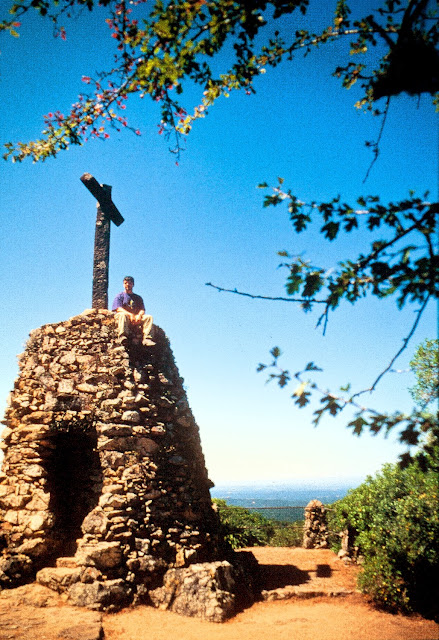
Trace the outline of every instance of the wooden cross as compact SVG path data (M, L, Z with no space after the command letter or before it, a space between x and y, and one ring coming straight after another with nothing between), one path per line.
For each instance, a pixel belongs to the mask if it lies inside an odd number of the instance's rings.
M96 309L108 307L108 278L109 264L110 234L111 222L119 226L123 223L124 219L114 204L111 198L111 186L103 184L101 186L96 179L89 173L84 173L80 178L83 183L96 199L98 201L97 212L94 251L93 277L92 300L92 308Z

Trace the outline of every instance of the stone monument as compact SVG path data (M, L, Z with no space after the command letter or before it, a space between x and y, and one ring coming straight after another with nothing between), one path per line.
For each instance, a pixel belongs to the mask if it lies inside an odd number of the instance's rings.
M24 352L19 358L20 372L8 401L2 437L4 457L0 481L0 588L10 588L33 580L65 594L69 603L99 610L114 610L132 603L144 603L217 622L225 620L254 597L251 554L233 553L222 538L218 517L211 503L209 482L196 424L167 338L161 328L154 327L155 346L143 346L139 335L122 344L117 335L113 313L97 305L64 322L46 325L31 332ZM104 275L94 287L94 302L105 298L109 275Z
M4 461L0 478L0 510L1 532L0 587L11 587L34 580L66 594L70 603L97 609L115 609L138 601L219 622L233 614L244 598L252 598L251 580L243 568L242 554L234 554L223 541L216 512L211 505L209 481L196 424L166 336L159 327L155 327L155 347L143 347L140 336L120 345L112 311L91 309L64 322L46 325L32 332L24 353L19 360L20 371L6 411L3 434Z

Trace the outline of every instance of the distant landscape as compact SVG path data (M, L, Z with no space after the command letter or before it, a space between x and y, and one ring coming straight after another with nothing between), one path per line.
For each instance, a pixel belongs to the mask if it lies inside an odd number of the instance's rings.
M220 484L211 489L211 497L225 500L229 506L238 506L257 510L267 518L292 522L304 519L303 509L289 509L285 507L304 507L313 499L320 500L323 504L328 505L342 498L352 489L360 484L362 480L338 480L331 478L327 480L321 479L314 482L307 480L291 482L263 484L259 482L238 484ZM273 510L267 508L273 506Z

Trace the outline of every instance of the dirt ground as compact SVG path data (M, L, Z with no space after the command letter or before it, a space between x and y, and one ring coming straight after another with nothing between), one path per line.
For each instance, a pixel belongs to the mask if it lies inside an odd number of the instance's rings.
M201 640L317 640L439 640L439 625L418 616L394 615L377 610L364 596L355 591L358 567L346 566L330 551L263 547L251 549L260 563L265 588L279 597L294 589L294 596L286 599L258 602L223 624L211 623L192 618L185 618L171 612L157 610L144 606L124 610L116 614L101 614L68 606L61 597L39 585L31 585L0 594L0 640L116 640Z

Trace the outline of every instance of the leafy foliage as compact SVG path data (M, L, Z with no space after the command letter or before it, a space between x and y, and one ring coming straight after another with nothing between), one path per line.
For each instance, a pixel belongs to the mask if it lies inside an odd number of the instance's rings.
M301 547L303 542L303 521L297 521L293 524L291 524L280 522L273 522L274 528L274 532L269 540L269 545L273 547Z
M228 505L225 500L213 499L219 516L223 534L226 541L235 549L250 546L301 546L303 537L303 521L284 522L264 517L256 511L251 511L243 507Z
M354 543L364 557L363 570L359 579L361 588L373 597L376 602L391 610L418 611L430 617L439 617L439 549L437 543L439 536L439 476L433 468L424 473L416 461L403 470L396 465L386 465L374 479L370 477L358 488L349 492L347 496L333 505L334 510L330 512L330 528L335 531L349 528L356 534Z
M346 52L347 61L343 58L334 70L334 75L341 78L343 87L349 88L359 81L365 93L356 106L372 109L375 100L405 91L415 95L425 91L433 95L439 90L438 26L436 12L428 7L428 0L410 0L406 6L399 0L385 0L373 14L354 20L350 18L351 11L347 0L336 0L333 22L317 34L305 28L309 0L255 0L251 2L232 0L157 0L153 3L141 0L16 0L10 3L10 19L0 20L0 29L16 36L25 13L34 10L53 22L55 35L66 40L67 30L60 22L86 9L105 8L115 48L114 60L109 70L98 73L95 79L84 75L83 82L94 89L80 95L67 114L56 111L45 116L45 126L42 138L28 143L7 143L5 157L19 162L30 156L35 161L44 160L75 144L82 144L91 137L108 138L108 127L131 128L124 112L129 95L148 96L161 106L159 133L175 136L173 151L179 154L183 138L191 130L194 120L204 117L217 99L239 89L253 93L255 78L300 52L306 55L315 47L353 38ZM201 102L191 113L179 103L185 81L198 85L203 91ZM210 61L227 45L233 45L234 58L230 67L216 74ZM281 17L293 13L297 14L296 27L281 34ZM379 44L384 52L375 57L366 54ZM335 233L337 223L330 221L326 229L329 236ZM310 295L317 285L310 283ZM349 56L362 60L355 63Z
M439 402L439 340L435 339L427 339L423 344L419 345L413 358L410 363L410 367L414 371L416 378L416 383L410 390L413 399L417 405L424 409L428 407L431 403Z
M292 257L286 251L278 252L281 257L292 258L292 262L287 262L279 265L288 270L286 289L289 295L300 294L304 311L310 311L315 303L324 304L324 312L318 322L326 321L329 311L336 308L343 299L353 303L368 293L380 298L396 294L398 307L403 307L406 301L423 303L429 295L439 297L439 263L433 247L439 206L426 201L428 192L423 199L415 197L413 193L408 198L396 203L382 204L378 196L359 197L355 207L340 201L340 195L327 203L305 203L292 193L283 189L283 180L279 179L279 186L273 189L273 195L266 196L263 206L271 206L287 201L291 223L296 233L303 233L318 217L321 235L330 242L336 240L341 232L367 231L375 234L369 252L343 262L339 265L339 269L328 273L327 267L315 266L298 256ZM376 232L379 228L383 234L386 239L376 239ZM324 290L327 294L321 299L314 297Z
M5 157L19 162L30 156L35 162L49 158L73 144L81 145L90 138L109 138L108 128L140 130L130 127L125 112L128 96L149 97L162 109L158 132L174 139L173 150L177 155L195 120L204 117L216 100L234 90L255 91L254 80L272 68L300 53L306 55L319 47L342 41L349 45L338 49L335 74L348 89L358 82L364 93L356 105L380 115L375 103L382 98L389 99L403 91L415 96L425 92L434 96L433 101L439 108L439 27L437 6L427 0L383 0L371 14L353 19L348 0L336 0L332 23L317 33L305 28L310 0L154 0L10 0L9 19L0 20L0 30L17 37L21 21L30 10L53 22L55 36L68 37L62 21L87 10L105 9L116 52L108 70L97 73L95 78L83 75L85 89L66 115L57 110L45 116L45 128L39 141L7 143ZM356 400L361 394L372 391L407 346L430 299L439 297L439 263L436 237L439 205L413 195L396 203L383 204L377 196L360 197L354 206L342 202L339 196L327 203L306 203L284 187L282 178L265 201L265 207L286 202L294 231L302 234L318 217L322 236L332 243L343 233L368 231L374 235L368 252L346 259L333 272L286 252L280 252L287 274L287 297L273 298L233 291L251 297L299 302L306 312L321 304L323 310L319 320L325 331L329 314L345 300L353 304L368 294L380 299L394 295L399 309L408 302L420 305L414 323L397 354L369 388L350 395L350 388L334 393L319 388L312 376L320 370L312 363L294 374L279 366L280 351L276 346L271 364L259 364L258 371L270 370L269 378L286 387L293 379L299 382L292 396L298 407L307 406L316 391L320 396L320 408L314 412L316 425L324 414L337 416L347 407L355 407L356 413L349 425L358 436L367 427L374 433L399 426L401 441L411 446L418 444L421 434L435 429L434 418L417 409L410 415L395 413L390 415L362 407ZM201 103L190 112L181 104L185 83L201 87ZM231 65L225 68L219 53L226 47L233 51ZM295 30L283 25L285 16L296 18ZM369 143L377 158L379 142ZM408 452L401 457L406 466L412 458Z
M297 385L291 396L297 406L306 407L317 394L320 406L314 412L313 423L317 426L324 415L337 416L348 408L354 409L354 416L347 425L359 436L365 428L374 434L384 431L386 435L397 426L400 433L400 441L411 447L420 444L422 434L435 432L437 424L436 418L421 407L413 410L411 414L396 412L390 415L359 404L359 397L374 390L408 345L430 300L439 299L439 259L437 241L437 231L439 227L439 204L427 202L428 193L421 199L412 194L400 202L383 204L377 196L359 197L355 207L341 201L340 196L326 203L305 203L283 186L284 180L279 177L278 184L265 199L264 206L275 206L286 202L293 229L298 233L306 232L313 224L319 224L319 232L328 242L335 242L343 233L372 233L372 240L368 251L346 259L337 266L311 264L300 256L292 256L286 251L279 252L280 256L289 260L279 265L287 270L286 297L270 299L297 302L306 313L317 305L324 307L317 323L325 332L330 314L343 302L354 304L360 299L370 295L380 299L394 296L397 308L401 308L407 303L416 303L418 307L413 324L401 347L384 369L367 389L352 393L349 385L334 393L319 387L314 375L322 370L311 361L302 370L292 373L278 364L282 354L278 346L271 350L272 361L267 364L259 363L257 371L267 371L269 381L274 380L282 389L294 381ZM430 374L436 385L430 390L437 396L437 360ZM401 465L406 466L413 458L407 451L401 457ZM263 297L222 288L214 286L219 290L257 298ZM260 188L268 188L267 183L261 183ZM420 356L415 360L420 365Z
M274 532L273 523L265 518L257 512L251 512L247 509L240 507L227 505L226 500L214 499L213 502L217 509L224 538L234 549L249 546L263 546L268 544L270 538Z

